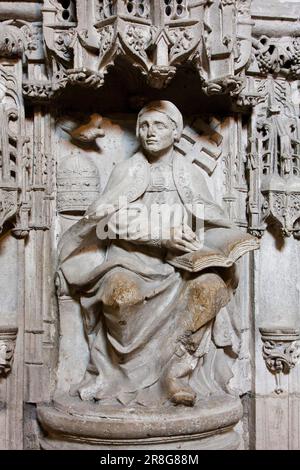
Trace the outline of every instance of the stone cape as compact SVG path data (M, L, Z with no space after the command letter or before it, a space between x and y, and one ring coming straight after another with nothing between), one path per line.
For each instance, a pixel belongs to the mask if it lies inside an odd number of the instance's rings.
M139 152L129 159L116 166L112 173L104 192L88 209L84 217L81 219L64 234L58 247L60 263L65 262L69 257L82 248L86 237L90 236L92 232L101 219L101 215L95 217L97 210L103 211L104 216L107 205L111 214L119 207L119 197L121 196L130 203L136 200L145 192L149 182L149 165L144 155ZM173 173L174 177L174 181L183 204L203 203L205 208L205 219L206 223L213 226L227 228L235 230L234 226L226 217L223 210L212 199L202 172L189 162L184 160L182 155L176 154L174 158Z
M204 310L199 319L196 313L185 313L188 308L187 294L190 280L165 261L160 248L156 246L141 247L126 241L117 241L102 249L104 257L101 261L101 243L95 236L96 227L101 217L97 213L116 210L119 196L126 196L125 201L129 204L143 197L149 185L149 164L143 154L139 153L115 168L104 193L88 210L85 217L75 224L62 238L60 271L70 287L80 298L84 322L91 352L91 359L83 381L73 391L78 388L82 397L109 400L114 397L123 404L134 402L145 405L164 403L167 398L163 390L162 378L174 354L180 356L184 354L184 338L194 333L206 324L200 344L188 358L189 367L194 369L202 356L208 351L213 325ZM179 201L183 205L192 207L195 202L204 204L207 225L227 231L234 239L237 231L226 218L221 208L212 201L203 176L180 155L175 153L173 163L173 177L176 190L166 194L178 194L177 198L166 201L171 205ZM225 284L215 272L205 271L199 279L212 284L204 287L204 306L209 304L214 316L228 301L228 294L218 297L219 289L225 289ZM110 299L111 286L117 278L123 298L121 306L114 305ZM132 295L138 295L130 309L126 303ZM130 281L126 278L130 273Z

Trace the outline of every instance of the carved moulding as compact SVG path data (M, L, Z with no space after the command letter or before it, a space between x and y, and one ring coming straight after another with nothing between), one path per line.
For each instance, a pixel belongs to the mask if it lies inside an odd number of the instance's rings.
M275 375L276 384L275 393L280 394L284 392L281 383L282 373L288 374L293 367L295 367L300 357L300 330L291 328L279 328L273 327L271 328L260 328L259 331L260 331L263 344L262 351L264 360L269 371Z
M0 326L0 376L6 376L11 370L13 359L18 329L17 327Z
M146 76L149 84L155 88L165 88L175 74L177 65L190 64L199 71L204 91L209 94L222 93L239 94L244 85L244 73L249 63L251 51L251 33L250 0L226 1L222 0L193 2L189 0L156 1L118 0L111 2L104 0L84 0L71 2L74 13L62 13L62 3L55 0L45 0L43 8L43 25L44 39L55 88L60 88L71 82L94 87L102 86L108 69L118 56L123 56Z

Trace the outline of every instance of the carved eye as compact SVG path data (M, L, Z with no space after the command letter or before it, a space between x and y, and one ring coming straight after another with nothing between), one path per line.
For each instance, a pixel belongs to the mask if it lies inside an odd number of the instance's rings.
M156 123L155 127L160 130L164 129L167 127L162 123Z

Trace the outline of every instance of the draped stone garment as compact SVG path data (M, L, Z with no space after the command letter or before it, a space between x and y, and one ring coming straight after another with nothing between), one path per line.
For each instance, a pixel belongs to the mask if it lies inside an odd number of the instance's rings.
M186 211L186 204L201 202L205 205L205 228L218 227L236 232L226 218L221 208L212 201L204 177L200 171L185 160L182 156L175 153L171 167L165 170L165 178L161 188L156 188L153 182L153 168L142 153L137 153L130 159L116 166L103 194L88 210L85 216L63 235L60 246L60 271L73 292L79 294L85 327L90 346L91 358L84 380L79 386L79 390L85 390L90 398L103 399L113 396L122 401L131 401L125 395L136 397L142 391L157 386L174 355L179 355L182 348L182 337L188 332L195 332L197 323L188 310L186 296L187 287L192 280L207 275L199 273L195 275L177 270L165 261L165 251L150 240L144 243L127 240L115 240L108 243L99 241L96 235L96 226L108 211L113 218L117 211L124 210L140 201L150 210L152 204L166 203L171 206L180 205ZM205 349L202 343L190 358L192 369ZM127 196L127 206L118 207L120 196ZM117 306L113 301L116 289L121 289ZM223 305L214 305L214 299L210 299L216 314Z

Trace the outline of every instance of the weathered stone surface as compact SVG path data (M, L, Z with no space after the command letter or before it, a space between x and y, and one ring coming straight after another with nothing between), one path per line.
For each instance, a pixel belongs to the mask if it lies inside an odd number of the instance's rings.
M216 0L209 2L128 0L34 0L12 1L0 0L0 399L0 449L75 448L79 442L85 448L136 448L133 440L147 438L141 416L148 422L157 448L300 449L299 411L300 379L298 363L299 300L300 140L299 84L300 76L299 0ZM201 220L214 221L215 235L206 241L220 243L222 230L239 230L244 243L256 244L250 236L260 237L260 250L247 254L230 235L226 255L212 267L204 264L192 223L182 238L176 229L163 243L158 233L122 247L114 239L109 249L98 241L104 227L99 204L112 202L111 194L128 196L131 206L151 197L162 206L167 199L171 208L205 199L206 209ZM152 110L141 127L138 113L149 103L162 100L177 105L172 111ZM98 434L96 422L103 420L108 406L108 416L118 416L110 437ZM161 142L168 143L174 161L151 160ZM174 244L193 253L167 253ZM124 219L115 219L110 228L124 229ZM139 443L139 448L154 448L149 439ZM88 240L84 238L90 226L94 232ZM143 259L136 254L145 243ZM38 403L48 404L39 408L39 422L36 413ZM39 440L43 429L51 433ZM240 396L245 406L241 416ZM89 384L81 381L91 375ZM114 384L108 377L118 377Z
M38 418L47 434L42 440L42 448L47 449L56 448L75 449L75 446L85 449L149 449L153 448L178 449L233 449L237 448L239 440L233 429L241 417L242 407L238 400L227 396L213 399L200 401L195 407L191 409L170 407L163 410L151 410L126 408L112 408L81 402L77 399L73 399L62 397L56 399L53 406L49 407L41 406L38 410Z

